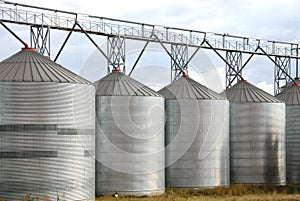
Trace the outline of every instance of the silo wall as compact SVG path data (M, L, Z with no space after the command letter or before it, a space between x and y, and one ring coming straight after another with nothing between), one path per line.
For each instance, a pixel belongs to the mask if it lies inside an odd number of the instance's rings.
M164 100L162 97L142 96L96 96L96 160L96 195L112 194L116 192L120 195L132 195L136 196L151 195L158 195L164 193L165 185L165 174L164 167L165 163L164 148Z
M94 86L82 84L41 82L0 82L0 194L0 198L7 200L20 200L27 195L31 195L31 198L38 198L43 199L47 197L51 200L90 200L95 197L95 163L94 159L95 145L95 112L94 108L95 102L94 98L95 94Z
M166 101L166 187L194 188L203 187L207 187L226 186L230 184L229 169L229 102L226 100L209 100L187 99L170 99Z
M286 175L287 183L298 184L300 183L300 134L299 136L300 127L299 123L300 117L300 105L287 105L286 108L286 158L287 156L286 165Z
M263 102L259 103L247 102L231 102L230 105L230 161L231 165L230 167L231 183L268 184L272 184L285 185L286 181L286 173L285 122L285 103L273 103Z

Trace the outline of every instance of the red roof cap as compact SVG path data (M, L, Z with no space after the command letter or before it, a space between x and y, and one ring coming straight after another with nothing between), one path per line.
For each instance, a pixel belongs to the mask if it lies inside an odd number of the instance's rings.
M294 81L293 86L300 86L300 83L295 82Z
M182 77L185 78L189 78L188 74L187 73L183 73Z
M22 50L28 50L35 51L35 48L31 48L27 46L26 45L23 49L22 47Z
M114 72L122 72L119 68L115 68L111 71Z

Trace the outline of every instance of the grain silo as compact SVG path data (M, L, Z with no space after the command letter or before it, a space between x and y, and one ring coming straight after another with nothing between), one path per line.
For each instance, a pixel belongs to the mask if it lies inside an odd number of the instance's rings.
M285 129L285 104L262 90L252 85L243 79L230 88L226 90L226 96L230 103L230 167L231 183L262 184L269 184L284 185L286 182L286 172Z
M185 75L159 91L165 99L166 117L166 127L165 132L166 138L166 187L192 188L203 187L207 187L226 186L230 184L229 177L229 103L226 99L215 92L200 84Z
M300 117L300 87L298 83L293 86L288 88L281 93L275 96L286 103L286 177L287 183L298 184L300 183L300 127L299 123Z
M89 82L43 56L31 48L25 48L0 63L0 182L0 198L7 200L23 200L27 195L37 200L49 198L51 200L89 200L95 197L95 174L94 170L95 166L94 157L95 124L94 99L95 89Z
M158 195L164 193L165 185L164 162L164 99L157 93L144 85L125 75L116 68L112 73L106 76L95 83L96 89L96 178L96 195L112 194L116 192L120 195L132 195L136 196L151 195Z

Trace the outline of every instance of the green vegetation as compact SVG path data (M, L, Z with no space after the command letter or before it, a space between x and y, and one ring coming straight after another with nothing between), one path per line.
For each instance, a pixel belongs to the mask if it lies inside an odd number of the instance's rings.
M115 200L126 201L219 201L223 200L234 201L275 201L300 201L300 185L277 186L271 185L243 185L240 184L236 185L232 185L228 188L224 187L220 187L207 189L167 189L165 194L155 197L135 197L129 196L116 198L112 196L103 196L94 200L99 201L111 201Z

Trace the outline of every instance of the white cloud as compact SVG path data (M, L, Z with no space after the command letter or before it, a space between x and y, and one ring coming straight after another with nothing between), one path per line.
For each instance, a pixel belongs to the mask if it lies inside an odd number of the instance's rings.
M257 86L259 88L272 95L274 95L274 90L273 83L271 84L272 83L267 83L264 81L261 82L254 85Z
M211 69L206 72L200 74L194 71L190 71L189 76L201 84L218 93L222 92L225 88L225 86L224 82L225 82L223 73L221 68L216 68L218 69Z

